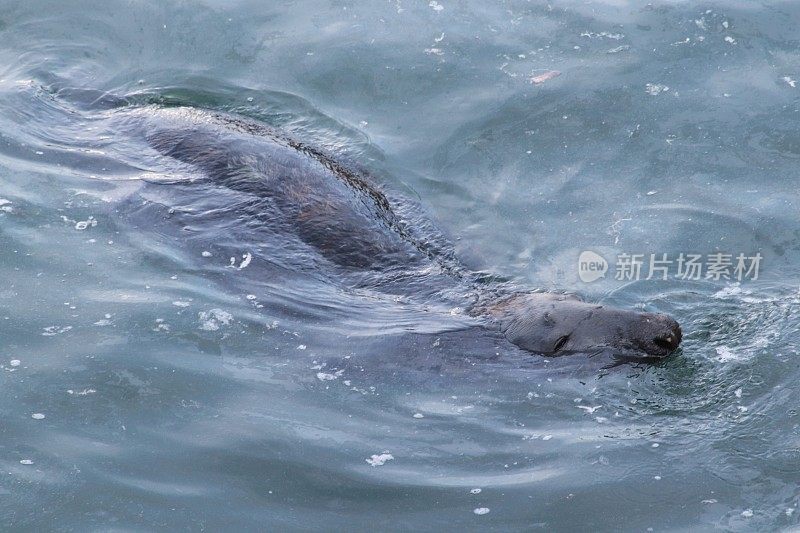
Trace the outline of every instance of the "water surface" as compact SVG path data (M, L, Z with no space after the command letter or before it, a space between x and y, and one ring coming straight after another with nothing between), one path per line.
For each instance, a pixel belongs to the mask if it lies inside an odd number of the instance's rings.
M3 369L0 510L4 527L19 530L327 530L442 530L775 530L798 524L798 300L800 245L798 210L800 9L792 2L409 2L126 2L0 2L0 358ZM103 92L137 103L179 104L237 113L281 129L369 170L379 182L418 201L470 266L519 285L576 291L594 301L673 314L684 325L684 346L673 358L653 367L622 366L605 371L524 354L489 333L476 334L447 309L425 309L408 299L342 290L315 270L239 268L258 245L252 225L234 209L218 211L226 199L167 185L193 177L146 157L138 140L123 133L113 99L96 101ZM620 253L761 253L760 279L617 281L612 274L588 285L577 280L577 256L589 248L610 259ZM190 238L177 222L187 204L197 209ZM531 80L552 70L561 74L536 85Z

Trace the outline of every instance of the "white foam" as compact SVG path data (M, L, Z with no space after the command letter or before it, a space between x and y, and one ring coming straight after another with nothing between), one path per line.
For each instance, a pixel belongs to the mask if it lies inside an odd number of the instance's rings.
M663 92L667 92L671 89L667 86L662 84L657 84L647 83L645 87L646 92L651 95L656 96Z
M221 309L215 308L214 309L199 312L198 316L200 323L199 329L207 331L217 331L223 326L228 326L234 317L229 313Z
M65 326L61 327L57 326L50 326L44 328L43 336L54 336L59 334L64 333L72 329L72 326Z
M445 8L435 0L430 0L429 5L433 10L437 12L440 12Z
M367 463L374 467L379 466L383 466L387 461L394 460L393 455L387 452L384 452L380 454L373 455L369 458L365 460Z
M74 226L76 230L85 230L90 227L95 227L98 223L96 219L95 220L93 216L89 216L87 220L83 221L76 221Z
M725 346L719 346L715 348L717 355L717 361L722 362L735 361L740 359L729 347Z
M317 372L316 377L321 381L332 381L337 379L343 374L344 370L343 369L337 371L333 373Z

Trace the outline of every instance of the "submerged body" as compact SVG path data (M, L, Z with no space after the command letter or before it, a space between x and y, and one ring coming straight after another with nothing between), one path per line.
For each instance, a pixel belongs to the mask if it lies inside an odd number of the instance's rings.
M512 290L505 287L474 283L476 276L459 265L446 241L437 234L428 221L416 214L407 199L391 197L367 176L260 123L230 115L185 107L169 108L150 106L136 109L129 115L158 155L185 164L187 174L212 183L219 194L231 194L231 208L246 213L256 231L268 229L279 236L280 245L304 258L313 253L322 260L341 284L357 289L368 279L372 288L409 297L438 295L466 308L487 327L499 329L510 342L527 351L547 355L611 350L625 357L664 357L676 349L682 336L678 323L666 315L633 312L583 302L573 296ZM358 275L365 272L372 274L368 278Z

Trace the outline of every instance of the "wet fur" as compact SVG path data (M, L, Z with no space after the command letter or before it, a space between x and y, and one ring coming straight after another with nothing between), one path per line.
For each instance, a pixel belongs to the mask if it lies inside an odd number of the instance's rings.
M550 355L609 348L628 353L661 356L668 354L680 341L680 329L672 319L663 315L624 311L588 303L567 295L510 291L478 282L479 276L461 267L447 246L420 229L419 219L404 218L407 207L405 199L391 198L364 173L357 172L324 153L260 123L230 115L191 108L162 108L151 106L137 110L133 115L151 147L161 155L190 166L217 186L238 193L252 218L287 230L339 270L342 280L355 271L378 272L376 285L389 292L456 294L471 315L480 318L485 326L500 329L509 341L528 351Z

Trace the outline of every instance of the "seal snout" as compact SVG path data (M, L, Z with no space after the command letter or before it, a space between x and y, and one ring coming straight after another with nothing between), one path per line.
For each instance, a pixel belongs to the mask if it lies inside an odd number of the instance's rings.
M673 351L679 346L681 337L680 330L678 329L677 333L671 332L664 336L656 337L653 342L657 346L669 351Z
M656 335L652 338L651 342L654 349L651 351L658 355L667 355L677 349L682 339L682 332L678 323L673 319L666 315L656 315L655 319L659 325L659 330Z

